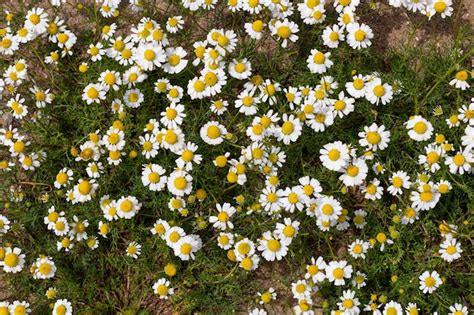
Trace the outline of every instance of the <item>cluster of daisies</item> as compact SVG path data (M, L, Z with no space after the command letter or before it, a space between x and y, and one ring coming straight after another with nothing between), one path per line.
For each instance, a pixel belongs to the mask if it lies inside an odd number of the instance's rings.
M453 13L453 0L389 0L388 4L396 8L403 7L412 12L417 13L417 12L428 17L429 20L436 15L440 15L442 19L451 16Z
M256 73L250 59L241 56L238 51L239 37L234 30L212 29L200 40L194 42L192 53L175 44L170 37L186 27L183 16L170 16L162 23L145 16L123 36L115 22L100 28L100 40L89 45L84 56L87 60L78 65L78 73L86 73L93 63L116 63L115 70L104 70L82 89L83 107L108 105L115 118L104 130L91 130L79 146L71 148L72 164L59 168L52 186L62 192L68 207L97 202L104 218L89 228L89 219L68 215L61 205L51 205L42 219L48 230L57 237L57 251L69 252L79 243L94 251L99 245L99 237L107 238L116 220L134 220L144 205L133 195L112 196L102 193L101 178L128 158L142 157L140 180L144 189L167 196L167 209L187 217L190 200L202 201L208 197L205 189L198 189L192 172L204 162L225 171L225 182L236 187L247 185L249 174L258 174L261 179L248 212L242 211L246 201L243 195L235 196L232 202L216 202L206 219L216 234L217 246L225 251L228 259L247 272L257 270L261 261L282 261L300 230L300 221L293 218L300 212L322 232L343 231L352 226L364 230L369 212L361 208L352 210L323 187L317 178L306 176L300 177L295 185L284 185L279 181L287 158L286 149L301 138L305 127L310 132L324 132L338 119L342 119L354 111L359 102L388 106L398 91L377 73L361 74L355 72L344 82L338 82L328 73L334 64L331 52L345 41L353 50L370 47L374 33L368 25L361 23L355 12L360 0L307 0L297 4L287 0L228 0L227 9L233 13L244 12L254 18L244 23L243 29L250 40L262 41L270 35L285 48L299 39L299 25L290 19L296 9L303 23L309 25L321 24L326 20L327 6L333 4L337 23L324 27L322 34L323 47L312 49L306 59L309 72L319 76L316 86L286 86ZM389 169L382 161L383 151L390 146L391 127L377 122L361 127L356 143L334 142L323 144L319 152L319 160L326 169L337 174L343 188L359 190L367 202L381 200L384 196L400 200L394 222L409 225L419 219L422 212L434 209L442 196L451 190L450 175L473 174L474 120L474 102L470 101L445 121L450 128L464 128L464 134L459 141L437 133L429 119L417 114L404 123L407 140L421 148L417 160L421 172ZM370 250L383 250L400 236L394 227L365 239L355 238L347 249L349 259L325 262L323 257L312 258L303 277L291 284L291 292L298 303L293 307L296 314L312 314L313 298L319 284L327 281L337 286L353 286L343 292L334 314L359 314L362 310L380 314L417 314L420 308L412 302L404 308L400 303L376 296L363 306L356 294L365 284L366 274L354 270L349 260L365 259ZM46 152L29 150L34 144L14 126L30 118L35 122L42 119L42 109L54 105L55 96L50 90L24 84L34 82L25 59L17 59L4 72L0 81L0 96L7 95L5 104L15 122L0 130L0 144L9 154L0 163L0 170L7 172L20 167L25 171L35 171L47 158ZM0 30L0 55L14 56L21 46L35 40L47 40L53 49L42 61L54 66L72 54L77 38L68 28L65 22L38 7L28 11L20 29L12 31L14 14L6 12L7 27ZM203 243L199 235L186 232L179 224L159 218L151 228L151 234L157 236L183 261L194 260ZM141 127L137 143L131 138L125 117L151 101L145 84L150 83L151 73L160 75L151 84L154 95L163 99L163 107ZM432 16L437 13L444 17L452 14L451 0L416 1L404 0L389 3ZM275 220L276 225L255 239L237 232L242 216L263 215ZM456 225L444 225L442 231L443 238L438 255L449 264L460 258L463 251L456 237ZM20 273L24 268L26 256L18 246L0 247L0 265L6 273ZM197 140L189 141L191 132L186 124L193 99L206 104L212 114L206 122L200 122ZM52 257L41 255L32 262L30 271L34 279L53 279L57 269ZM427 270L419 275L419 290L427 294L433 293L443 282L437 270ZM95 0L104 18L118 16L120 0ZM167 300L175 292L168 278L160 278L152 286L153 293ZM16 315L31 312L27 301L0 302L0 309ZM214 9L218 0L182 0L182 5L190 11ZM470 72L460 69L448 84L463 91L469 88ZM53 307L53 314L72 314L71 302L58 298ZM138 260L142 247L138 242L131 240L123 254ZM268 304L278 296L273 287L259 294L261 304ZM0 235L8 233L12 224L6 215L0 215ZM226 145L239 148L230 152L224 149L206 161L202 153L211 148L215 152ZM181 85L175 82L174 74L193 72L193 78ZM468 314L467 308L458 303L450 307L451 314ZM176 274L176 266L168 264L164 270L169 279ZM140 1L130 0L130 7L137 12L143 8ZM15 187L12 191L12 200L22 200L21 190ZM160 161L163 156L171 156L174 162L172 167ZM49 288L45 296L56 300L57 289ZM60 6L65 0L51 0L52 6ZM251 314L266 314L265 310L257 308ZM229 121L227 116L231 111L237 114ZM236 117L243 120L236 128Z

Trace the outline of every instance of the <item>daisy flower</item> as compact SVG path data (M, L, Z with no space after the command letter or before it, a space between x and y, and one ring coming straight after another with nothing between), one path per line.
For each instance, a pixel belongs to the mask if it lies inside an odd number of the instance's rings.
M187 53L186 52L182 47L178 47L174 48L170 47L171 48L166 48L165 52L166 56L166 62L164 62L163 67L162 65L163 70L167 73L173 74L181 72L186 66L188 62L189 61L183 58L186 57Z
M469 77L469 75L467 71L465 70L459 70L455 75L454 79L452 79L449 83L450 85L462 90L464 90L470 87L469 83L467 81Z
M67 315L71 315L73 314L73 310L72 305L67 299L58 299L54 304L52 313L55 315L61 315L59 314Z
M430 271L424 271L419 277L419 288L424 294L428 293L429 294L433 293L439 286L443 283L439 275L436 271L428 272Z
M438 251L441 256L442 259L450 263L460 258L463 251L461 248L461 244L454 238L450 237L448 237L441 243L440 247L439 251Z
M185 171L177 170L168 175L167 185L169 192L174 195L182 197L182 196L191 194L192 188L192 183L193 177Z
M106 92L104 86L101 84L97 84L91 83L85 87L83 91L82 98L89 105L95 103L99 103L106 98Z
M326 276L329 281L334 283L336 286L340 286L345 284L345 279L350 279L353 271L352 265L348 265L346 261L332 261L327 264L326 269Z
M343 32L343 28L338 26L337 24L331 26L327 26L324 30L322 36L324 45L328 46L330 48L337 48L340 42L344 40L345 36Z
M348 314L358 314L360 311L359 307L360 303L358 298L355 297L355 292L351 290L345 290L340 298L340 302L337 303L339 309Z
M301 134L302 128L300 121L293 115L283 114L282 119L282 125L276 131L276 135L279 141L281 141L287 145L292 142L296 142Z
M124 196L117 200L116 205L117 214L120 218L129 219L135 216L141 208L142 205L135 196L128 196L126 197Z
M0 260L0 266L4 266L3 267L4 272L9 273L16 273L20 272L23 268L25 261L25 254L21 254L22 249L15 247L12 249L11 247L8 247L4 248L4 255L3 260Z
M355 49L368 48L371 44L371 40L374 36L371 28L367 24L360 23L354 22L356 23L351 23L346 26L347 34L346 40L351 48Z
M333 63L329 58L332 54L329 52L324 53L319 51L318 49L312 49L307 59L308 68L310 69L311 73L316 73L320 74L326 72L333 64Z
M233 229L233 225L231 221L229 220L232 215L236 212L236 210L233 206L228 203L224 203L223 205L217 204L216 205L217 210L219 215L215 216L210 216L209 221L211 223L213 223L213 227L217 228L224 231L227 229Z
M159 296L160 299L167 299L174 294L174 288L169 287L171 285L169 281L164 278L162 278L153 284L152 288L154 293Z
M200 130L200 135L203 141L210 145L217 145L223 142L224 141L224 137L227 133L227 131L225 127L219 123L214 121L211 121L202 126Z
M285 257L288 251L288 247L291 243L291 239L286 238L282 239L279 239L278 236L269 231L263 233L262 238L259 242L258 250L262 252L262 256L268 261L280 260Z
M167 178L166 176L162 176L166 173L166 170L157 164L144 164L142 170L142 174L141 179L144 186L149 188L149 190L154 191L161 191L166 186Z
M298 25L294 22L287 20L289 19L285 19L282 21L276 21L276 23L271 27L272 35L276 35L278 38L282 40L281 47L286 48L287 46L289 41L294 42L298 41L298 36L295 34L299 32L299 28Z
M306 270L305 279L309 279L313 282L316 283L323 282L326 278L325 272L326 266L327 266L322 257L318 257L316 260L313 256L311 259L311 263L308 265L306 265Z
M54 261L49 257L41 257L36 259L35 263L33 264L32 269L34 272L33 277L36 279L46 279L54 277L56 271L56 267Z
M334 142L326 144L319 151L320 155L320 159L324 166L330 170L338 171L344 168L347 164L349 160L349 150L347 145L339 141Z
M128 244L126 251L126 255L135 259L137 259L140 255L142 246L136 242L134 241Z
M393 97L393 90L392 86L386 83L382 83L381 78L374 78L367 83L365 95L366 99L373 104L378 105L380 101L384 105L389 104Z
M433 127L431 123L427 120L421 116L417 115L413 116L406 122L404 124L408 130L408 134L410 138L416 141L425 141L430 139L432 135L433 131Z

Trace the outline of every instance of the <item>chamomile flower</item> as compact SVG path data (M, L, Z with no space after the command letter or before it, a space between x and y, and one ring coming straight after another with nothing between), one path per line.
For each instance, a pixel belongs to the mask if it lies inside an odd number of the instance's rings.
M338 306L340 310L344 311L344 313L349 314L359 314L360 310L359 307L360 303L358 298L356 297L355 296L355 292L351 290L345 290L340 298L340 302L337 303Z
M117 214L120 218L129 219L130 219L136 215L141 208L142 205L135 196L128 196L126 197L124 196L117 200L116 205Z
M343 174L338 178L343 181L344 185L349 187L361 185L364 181L367 175L368 171L368 167L364 159L360 158L357 158L348 163L344 169L340 170Z
M424 271L419 277L419 288L424 294L428 293L429 294L433 293L439 286L443 283L438 273L439 272L434 271L430 272L431 271Z
M469 313L468 308L459 303L455 303L454 305L449 307L449 311L450 311L449 315L468 315Z
M166 30L172 34L176 33L184 27L184 20L182 16L171 16L173 17L169 17L166 23Z
M8 247L4 248L4 253L3 260L0 260L0 266L4 267L3 268L3 271L7 273L16 273L20 272L23 268L25 261L25 254L21 254L21 249L17 247L11 248L12 247Z
M295 42L298 40L298 36L295 34L299 32L299 28L298 25L294 22L290 21L286 19L282 21L276 21L276 23L275 24L271 26L272 35L276 35L282 42L281 45L283 48L287 48L288 42Z
M397 302L393 301L388 302L390 303L385 304L383 311L383 315L392 315L390 314L397 315L402 315L403 313L403 309L401 305Z
M254 92L250 90L243 90L238 96L238 98L235 102L235 107L239 109L239 112L243 113L245 115L249 116L254 115L257 113L258 109L258 105L260 102L260 98L254 95Z
M247 238L245 238L235 243L234 247L234 251L237 261L242 261L244 258L253 256L255 253L255 246L254 242L253 242Z
M288 247L292 240L288 238L279 238L276 234L272 234L272 233L268 231L262 234L262 238L259 242L258 250L262 252L262 256L268 261L280 260L285 257L288 251Z
M355 259L360 258L365 259L365 256L370 246L371 245L367 242L357 239L357 240L351 243L348 250L350 255Z
M296 142L301 134L302 130L302 127L300 122L297 118L292 115L283 114L282 119L282 125L276 131L276 135L279 141L281 141L288 146L291 142Z
M238 60L234 59L233 61L229 63L228 67L228 71L230 76L239 80L243 80L248 79L251 75L252 71L252 67L250 62L245 58L241 60Z
M106 98L106 93L104 85L91 83L85 87L83 91L82 98L89 105L95 103L99 103Z
M326 144L319 152L320 154L320 159L324 166L330 170L337 171L341 170L348 164L349 160L349 150L348 146L339 141L335 142Z
M372 125L364 127L364 131L358 134L360 138L359 143L360 145L368 148L369 150L376 151L379 149L382 150L387 147L390 140L390 132L385 130L385 125L378 126L377 124L373 123Z
M67 299L59 299L54 303L53 308L52 314L55 315L71 315L73 314L73 310L72 305Z
M102 72L99 79L99 82L108 89L114 89L112 90L117 91L119 90L122 83L120 72L107 70L103 72Z
M10 314L30 314L31 312L30 304L28 302L24 301L15 301L9 305L9 308Z
M140 43L137 48L134 48L133 53L133 59L136 63L136 64L142 68L146 71L150 71L156 68L161 66L166 60L166 55L161 45L152 42L150 43Z
M140 255L142 246L136 242L134 241L130 243L129 243L126 249L126 255L135 259L137 259Z
M367 24L360 23L354 22L356 23L351 23L346 26L347 33L346 40L351 48L355 49L368 48L371 44L371 40L374 36L371 28Z
M454 238L450 237L448 237L440 244L439 254L440 254L442 259L450 263L460 258L463 251L461 248L461 244Z
M339 286L344 285L345 283L345 279L347 279L351 278L353 270L352 266L350 265L345 261L332 261L327 264L326 269L326 275L327 279L331 282L334 282L334 285Z
M169 192L174 195L182 197L182 196L191 194L192 189L192 185L193 177L185 171L177 170L168 175L167 185Z
M374 78L368 82L366 87L365 98L373 104L378 105L382 102L382 105L387 105L392 100L393 96L393 90L392 86L387 83L382 83L381 78Z
M188 62L189 61L183 58L185 58L187 54L185 50L181 47L177 47L175 48L169 47L171 48L166 48L165 52L166 56L166 62L164 62L163 67L162 65L163 70L167 73L173 74L181 72L186 66Z
M430 139L432 135L433 131L433 127L431 123L427 120L421 116L417 115L412 117L406 122L404 124L408 130L408 134L410 138L416 141L425 141Z
M231 233L226 233L222 232L218 235L217 242L218 246L223 249L225 250L229 250L234 244L234 235Z
M302 299L309 299L311 295L312 289L311 285L305 280L299 280L291 284L291 288L293 295L294 298L299 300Z
M337 48L340 42L344 40L345 36L343 32L343 28L336 24L331 26L327 26L324 30L322 36L324 44L330 48Z
M157 164L148 164L144 165L143 164L141 180L144 186L149 188L149 190L154 191L159 191L163 190L166 185L167 177L163 175L167 172L164 168Z
M25 25L24 23L26 29L30 30L39 35L45 33L47 29L48 23L48 15L43 8L37 7L39 8L34 8L28 11L25 18Z
M469 75L467 71L465 70L461 70L456 73L454 78L449 82L450 85L462 90L464 90L470 87L469 83L467 81L469 77Z
M35 263L33 264L32 269L34 272L33 277L36 279L46 279L54 277L54 276L56 272L56 267L54 261L49 257L41 257L36 259Z
M323 53L317 49L312 49L309 56L308 55L307 62L308 68L310 69L311 73L319 73L317 74L325 73L334 63L328 58L332 55L331 54L330 52Z
M224 137L227 133L227 131L225 127L219 123L214 121L211 121L202 126L200 130L200 135L203 141L210 145L217 145L223 142L224 141Z
M318 257L316 260L313 256L311 259L311 263L307 265L306 264L306 268L305 279L308 279L315 283L323 282L326 278L325 270L327 265L322 257Z
M471 165L474 161L474 156L472 150L468 147L463 150L459 150L454 156L446 156L445 163L449 168L450 173L455 174L459 174L461 175L467 172L471 169Z
M391 184L387 189L388 192L393 195L397 195L402 194L402 189L408 189L411 185L410 179L407 173L403 171L400 171L393 173L390 179Z
M362 273L358 271L355 274L355 276L351 284L359 289L365 286L366 286L366 281L365 283L366 278L366 274Z
M154 293L159 296L160 299L167 299L174 294L174 288L172 288L170 282L164 278L160 278L157 282L154 283L152 288Z
M200 164L202 160L202 156L199 154L195 154L198 148L198 146L193 143L189 142L183 146L177 151L176 152L176 153L181 156L176 160L176 163L178 167L187 171L191 171L193 168L193 163L198 164Z
M149 159L154 157L158 154L158 150L160 145L156 140L156 137L147 133L143 136L139 137L140 144L142 147L142 155L147 159Z
M105 55L106 51L103 47L102 43L98 42L97 44L90 44L88 49L87 52L90 56L90 58L92 62L96 62L102 60L102 56Z
M256 20L250 23L245 23L244 26L246 32L249 37L255 40L258 40L262 38L264 29L266 25L262 20Z
M217 228L224 231L228 229L233 229L234 226L230 220L230 218L236 211L235 207L234 207L228 203L224 203L223 205L217 204L216 203L216 208L218 212L217 216L210 216L209 221L211 223L213 223L213 227Z
M276 226L275 234L278 238L283 240L287 239L291 241L298 234L300 222L299 222L295 220L293 221L289 218L285 218L283 223L277 223Z
M180 238L173 246L174 254L182 260L184 261L193 260L195 259L195 254L202 246L202 242L199 236L195 235L187 235Z

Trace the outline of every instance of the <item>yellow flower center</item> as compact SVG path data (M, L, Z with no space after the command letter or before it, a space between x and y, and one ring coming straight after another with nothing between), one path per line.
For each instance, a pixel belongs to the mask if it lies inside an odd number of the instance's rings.
M175 188L179 190L183 190L185 189L187 185L187 181L184 177L180 176L174 180L174 184Z
M277 35L282 38L285 39L289 38L291 35L291 29L287 26L280 26L277 30Z

